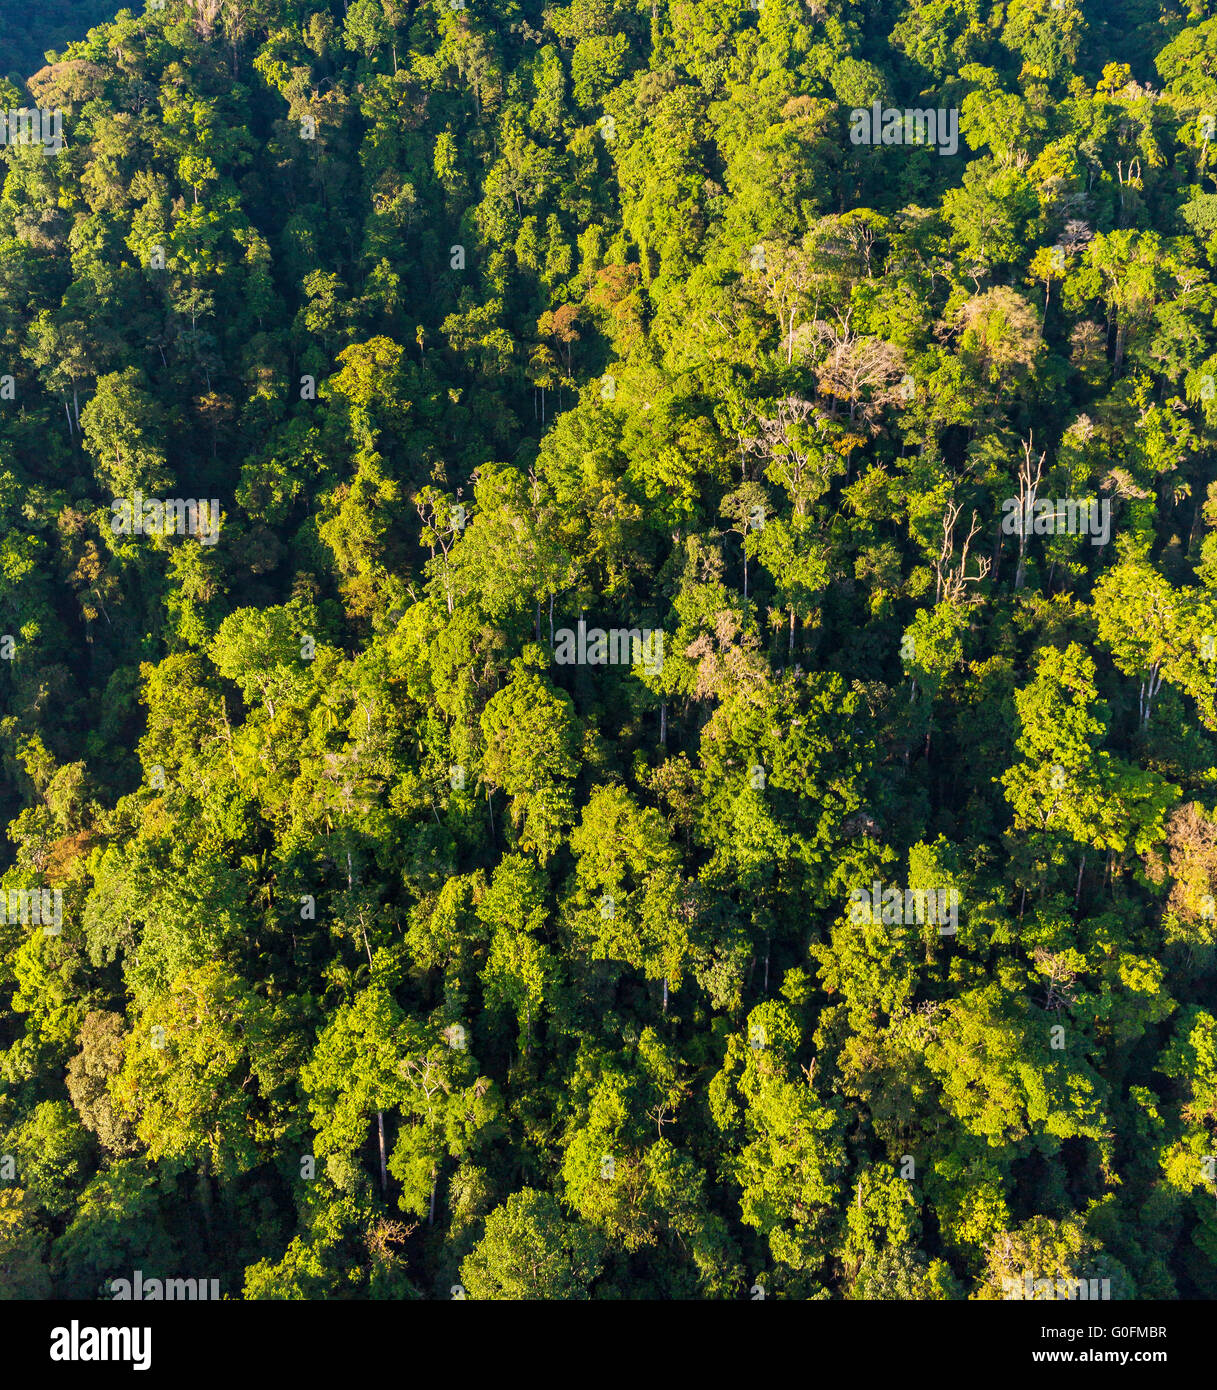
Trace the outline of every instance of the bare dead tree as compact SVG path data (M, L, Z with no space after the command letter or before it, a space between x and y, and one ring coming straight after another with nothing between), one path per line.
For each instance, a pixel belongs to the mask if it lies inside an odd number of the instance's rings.
M979 595L968 594L968 586L976 584L986 577L992 567L990 559L975 559L975 573L968 573L970 546L981 528L979 515L973 510L969 532L963 542L958 564L953 564L955 528L962 510L962 503L950 502L946 507L943 520L943 536L940 552L933 565L936 581L936 601L957 605L962 603L970 606L981 601Z
M1093 238L1093 233L1085 220L1078 218L1070 218L1066 222L1063 232L1058 243L1068 256L1076 254Z
M1028 438L1022 442L1023 458L1019 468L1018 481L1019 521L1017 533L1019 546L1015 580L1015 590L1021 589L1024 583L1028 521L1032 513L1039 487L1042 481L1046 452L1042 452L1037 460L1033 460L1033 432L1029 432Z

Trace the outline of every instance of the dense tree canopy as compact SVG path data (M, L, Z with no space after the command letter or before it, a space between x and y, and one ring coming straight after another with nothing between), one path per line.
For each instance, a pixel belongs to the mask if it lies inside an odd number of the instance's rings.
M1 107L60 113L63 137L0 147L0 1084L0 1288L7 1297L105 1297L110 1279L214 1271L229 1298L1004 1298L1025 1279L1110 1279L1115 1297L1217 1298L1217 21L1202 2L1083 6L1076 0L569 0L159 0L146 10L45 6L35 52L0 13Z

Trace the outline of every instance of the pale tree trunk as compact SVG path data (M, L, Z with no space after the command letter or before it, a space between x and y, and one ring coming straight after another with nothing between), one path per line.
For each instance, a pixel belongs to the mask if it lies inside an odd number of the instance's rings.
M1027 531L1029 515L1035 504L1038 488L1042 482L1043 470L1046 454L1042 452L1033 469L1032 455L1033 433L1023 444L1024 457L1019 470L1019 522L1018 535L1019 549L1014 588L1019 591L1023 586L1025 575Z
M1148 724L1152 711L1152 705L1161 689L1162 679L1160 673L1161 661L1154 664L1149 673L1148 680L1141 683L1139 700L1141 720L1141 724L1143 728Z
M387 1179L386 1146L383 1111L378 1108L377 1115L380 1175L382 1194L387 1190Z

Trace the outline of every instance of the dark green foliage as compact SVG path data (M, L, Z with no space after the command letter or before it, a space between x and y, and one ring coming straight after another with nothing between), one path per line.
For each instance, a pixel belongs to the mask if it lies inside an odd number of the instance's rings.
M169 0L86 32L95 8L50 7L38 40L63 51L44 72L0 17L3 105L60 111L65 149L7 145L0 155L0 874L0 1284L9 1297L97 1297L113 1278L207 1277L244 1299L643 1298L1022 1298L1031 1279L1109 1279L1114 1297L1195 1298L1217 1293L1217 387L1217 21L1146 2L1085 15L1078 0L659 2ZM851 140L873 103L958 112L958 146ZM61 893L61 930L22 914L20 892ZM1031 493L1029 534L1008 524Z

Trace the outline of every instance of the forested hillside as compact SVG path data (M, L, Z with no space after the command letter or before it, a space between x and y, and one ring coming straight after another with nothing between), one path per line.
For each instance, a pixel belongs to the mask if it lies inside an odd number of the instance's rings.
M1108 1280L1111 1298L1217 1298L1217 7L1206 0L757 0L156 0L75 40L0 103L49 115L0 154L0 952L0 1297L111 1298L119 1281L198 1277L236 1299L1024 1299L1036 1280Z
M43 66L46 51L65 47L70 41L81 37L89 27L112 16L118 8L117 0L38 0L30 4L9 3L0 8L0 74L8 74L13 80L21 81Z

